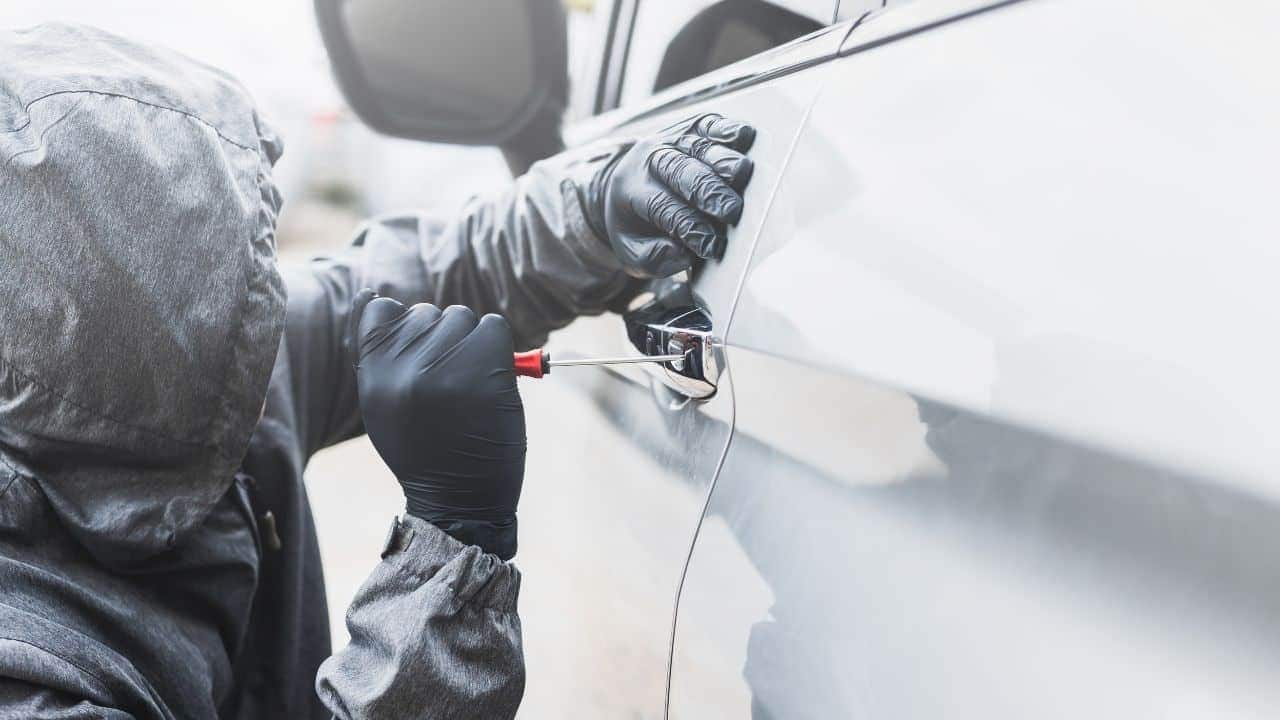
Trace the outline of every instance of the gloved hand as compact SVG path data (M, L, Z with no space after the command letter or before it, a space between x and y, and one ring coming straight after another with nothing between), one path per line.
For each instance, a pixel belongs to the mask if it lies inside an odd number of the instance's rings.
M681 122L655 135L637 141L594 174L588 186L585 205L588 222L606 238L628 273L636 277L665 277L690 267L695 257L720 258L726 242L725 224L737 224L743 209L742 193L750 179L754 164L744 154L754 142L755 130L750 126L712 113Z
M509 326L501 316L490 314L478 320L469 308L454 305L442 311L430 304L407 306L364 289L354 299L352 319L359 401L365 428L379 454L399 480L405 495L408 513L433 524L464 543L477 545L507 561L516 551L516 510L522 486L526 448L525 418L513 371L513 342Z

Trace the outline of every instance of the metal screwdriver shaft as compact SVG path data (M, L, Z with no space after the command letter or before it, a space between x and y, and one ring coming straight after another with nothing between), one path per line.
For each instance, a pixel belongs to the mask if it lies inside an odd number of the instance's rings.
M688 354L679 354L602 358L588 358L560 360L552 360L547 350L535 349L529 351L515 353L513 366L516 375L536 378L540 378L549 373L552 367L561 366L581 366L660 362L676 362L684 359Z
M671 362L681 360L686 356L682 354L672 354L670 355L646 356L618 357L610 358L590 358L559 360L548 360L548 367L565 366L598 365L655 362Z

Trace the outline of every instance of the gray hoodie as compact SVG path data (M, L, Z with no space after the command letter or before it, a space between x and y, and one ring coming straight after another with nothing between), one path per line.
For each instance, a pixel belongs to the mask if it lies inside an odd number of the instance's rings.
M520 345L528 346L581 313L598 312L628 284L617 262L587 227L564 167L544 162L500 194L475 200L451 221L405 216L370 222L342 255L277 272L274 227L281 201L269 172L282 147L238 83L214 69L86 27L50 25L0 35L0 718L106 718L505 717L514 714L523 686L515 569L412 518L394 523L381 559L347 615L353 643L318 669L330 654L321 568L301 472L314 451L361 433L346 325L351 296L364 286L407 302L457 303L508 315Z

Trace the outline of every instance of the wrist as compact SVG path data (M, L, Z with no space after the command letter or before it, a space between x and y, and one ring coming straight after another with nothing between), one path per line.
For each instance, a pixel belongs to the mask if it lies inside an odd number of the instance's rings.
M478 547L485 552L492 554L504 561L510 560L517 552L517 520L515 516L500 521L442 517L435 513L416 511L410 506L406 514L429 523L446 534L464 544Z
M633 144L629 142L623 144L611 143L594 145L568 165L567 175L575 190L585 223L599 241L607 247L609 242L605 210L606 189L614 168Z
M594 278L611 282L622 275L623 267L602 228L597 228L596 224L602 222L602 218L590 219L588 209L589 203L586 188L591 180L583 177L568 177L561 180L561 187L566 231L563 238L563 244Z
M608 234L605 213L606 193L609 179L621 158L625 155L626 149L615 152L612 156L602 161L592 174L584 189L582 201L587 222L599 238L608 244Z

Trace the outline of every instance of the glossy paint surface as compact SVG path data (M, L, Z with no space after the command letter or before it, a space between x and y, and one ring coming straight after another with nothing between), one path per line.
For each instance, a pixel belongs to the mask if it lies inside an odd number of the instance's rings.
M1273 169L1280 161L1280 76L1269 71L1280 55L1265 28L1280 22L1280 7L1266 2L1177 7L1151 19L1137 3L1060 3L1049 0L1016 4L847 57L835 63L783 185L798 192L794 210L778 209L762 239L742 303L759 303L789 320L780 326L757 321L735 327L743 342L792 330L789 346L828 345L813 361L908 388L980 412L1008 418L1171 465L1248 482L1251 490L1280 491L1280 445L1270 437L1280 346L1267 331L1280 294L1271 278L1280 261L1280 217L1271 211L1277 192ZM841 270L837 303L827 293L831 266Z
M1274 717L1280 704L1280 538L1280 444L1273 439L1271 410L1280 398L1280 349L1273 332L1280 250L1274 169L1280 162L1280 53L1266 28L1280 27L1280 7L1268 3L1176 4L1152 14L1144 4L1031 0L857 52L878 21L905 24L892 8L848 37L849 56L816 69L824 85L781 177L727 333L727 372L733 379L735 428L690 560L678 610L669 711L671 717ZM903 5L922 24L974 2Z
M1280 540L1280 510L1254 497L835 373L798 370L795 364L769 353L731 348L736 408L735 432L695 546L679 606L670 707L672 718L745 717L1271 717L1280 700L1280 565L1269 550Z

